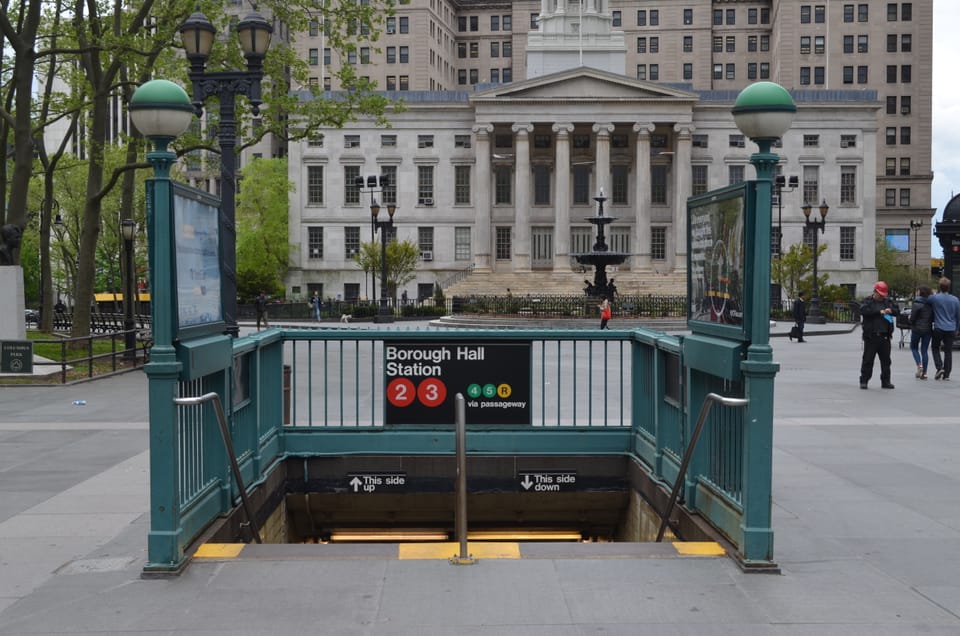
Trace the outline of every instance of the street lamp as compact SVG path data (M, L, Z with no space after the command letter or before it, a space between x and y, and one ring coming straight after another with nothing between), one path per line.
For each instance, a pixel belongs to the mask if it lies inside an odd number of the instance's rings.
M236 116L235 99L237 95L249 98L254 115L258 114L261 101L261 82L263 75L263 62L273 29L263 16L256 12L251 13L237 24L236 30L247 64L247 71L238 70L205 72L205 64L210 54L217 29L201 12L195 12L185 21L180 30L182 41L190 66L189 77L192 82L193 106L198 116L202 114L204 101L210 97L217 97L219 104L219 131L218 138L221 151L221 208L219 221L220 245L223 276L221 289L222 307L227 332L234 336L238 336L237 312L236 238L235 213L236 171Z
M914 277L917 278L917 268L918 264L917 260L918 246L918 237L919 229L923 227L924 223L922 219L918 220L910 220L909 224L911 229L914 231L913 247L914 255Z
M746 267L749 277L743 281L745 298L752 298L749 314L744 316L744 327L748 329L749 341L745 359L740 361L739 368L743 375L743 392L749 399L743 420L744 428L741 449L744 458L744 504L737 532L739 556L744 562L769 561L773 553L773 544L770 476L772 472L772 436L774 381L779 366L773 359L773 350L769 343L770 313L770 252L773 176L780 157L770 150L774 142L781 138L790 127L796 112L796 106L787 90L774 82L757 82L740 91L731 112L738 129L758 145L758 152L751 155L749 160L757 172L752 191L748 186L747 193L754 196L755 210L753 227L746 230L753 239L753 249L748 253Z
M806 202L801 208L805 218L805 228L812 231L813 237L813 285L811 302L807 320L812 324L826 324L826 319L820 312L818 269L819 248L818 241L818 231L825 234L825 221L829 207L824 199L819 208L821 219L811 219L812 206Z
M393 228L393 217L396 212L397 207L395 203L387 203L388 218L384 220L378 220L381 207L374 197L375 193L389 193L391 186L388 175L372 176L367 177L365 182L362 176L355 177L354 183L359 192L368 192L370 196L371 228L371 241L375 240L377 230L381 231L381 267L380 302L378 314L374 318L375 323L388 323L393 321L393 317L388 307L387 288L387 262L386 258L387 230ZM371 271L372 289L372 300L376 303L375 275Z
M774 182L774 191L775 189L778 205L778 232L777 239L778 243L777 256L778 260L782 258L782 192L794 192L799 186L799 181L798 177L794 175L789 177L789 187L787 179L784 175L777 175Z
M134 263L134 252L133 247L137 226L136 222L131 218L126 218L121 221L121 234L123 242L124 265L123 269L124 279L124 322L123 326L125 335L125 357L132 362L136 357L136 339L134 315L134 280L135 276Z

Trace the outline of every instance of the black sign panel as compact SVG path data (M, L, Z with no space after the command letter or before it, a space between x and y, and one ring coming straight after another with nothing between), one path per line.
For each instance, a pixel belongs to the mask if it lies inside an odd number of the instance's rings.
M531 421L530 396L531 342L481 342L458 340L438 341L384 341L384 364L386 395L385 420L386 425L407 424L435 424L450 425L455 422L455 397L458 392L465 396L466 424L492 424L529 425Z
M30 341L0 341L0 372L7 373L33 373L33 343Z

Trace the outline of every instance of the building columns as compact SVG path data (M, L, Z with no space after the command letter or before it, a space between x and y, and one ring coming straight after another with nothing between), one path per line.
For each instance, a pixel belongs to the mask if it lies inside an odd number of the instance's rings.
M488 123L473 125L472 131L475 136L477 174L474 200L475 204L475 222L476 232L474 254L474 266L477 271L490 271L492 262L492 241L491 222L492 206L491 193L494 187L491 169L490 136L494 129L492 125Z
M612 123L593 124L592 130L596 135L596 184L597 192L609 198L611 196L610 183L610 157L611 135L615 127Z
M632 265L634 269L648 269L652 267L651 258L651 193L650 170L650 137L655 128L653 123L638 123L633 126L633 130L637 133L636 154L635 204L636 214L633 240L634 240Z
M692 133L695 129L694 125L686 123L676 123L673 130L677 133L674 166L674 212L673 216L674 242L674 271L686 271L687 241L687 200L692 194L691 156L692 152Z
M532 176L530 159L529 134L533 129L533 125L529 123L514 124L511 128L515 135L515 186L514 207L515 211L513 252L514 256L514 271L526 272L530 270L530 254L531 242L530 211L532 188Z
M554 265L555 270L564 271L570 267L570 198L571 192L570 169L570 136L575 126L571 123L557 123L552 126L555 137L555 182L554 205L555 210L554 239L555 250Z

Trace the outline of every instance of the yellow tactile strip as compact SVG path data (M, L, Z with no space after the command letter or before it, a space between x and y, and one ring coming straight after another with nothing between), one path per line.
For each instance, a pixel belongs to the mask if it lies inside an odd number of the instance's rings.
M358 552L354 558L395 558L399 560L448 560L459 555L459 543L452 542L397 543L395 552L386 546L376 554ZM278 558L276 553L268 555L261 552L259 557L255 556L259 547L236 543L208 543L200 545L193 558L208 560L223 560L249 558ZM525 558L519 542L474 541L468 543L467 552L474 559L518 559ZM726 554L722 546L715 542L673 542L665 545L672 546L678 557L720 557ZM282 558L331 558L330 554L318 553L314 555L299 551ZM660 550L647 555L639 554L630 555L639 558L646 556L652 558L668 556ZM576 551L572 551L564 558L578 558ZM529 554L525 557L544 558L544 555ZM348 555L339 553L335 558L352 558ZM580 558L592 558L587 554L581 554ZM283 546L270 546L274 551ZM597 558L604 558L600 555L593 556ZM340 543L340 548L347 547ZM249 546L251 550L244 553ZM309 546L296 546L302 548Z

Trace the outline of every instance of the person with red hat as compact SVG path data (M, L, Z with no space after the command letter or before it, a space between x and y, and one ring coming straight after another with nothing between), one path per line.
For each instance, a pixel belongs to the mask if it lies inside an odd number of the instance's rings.
M874 286L872 295L864 300L860 309L862 321L863 354L859 380L861 389L867 389L873 372L874 359L879 358L881 370L881 386L885 389L894 389L891 379L891 341L894 331L896 317L901 313L898 305L889 298L889 286L883 281L877 281Z

